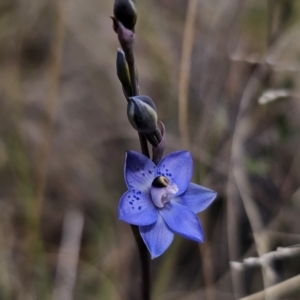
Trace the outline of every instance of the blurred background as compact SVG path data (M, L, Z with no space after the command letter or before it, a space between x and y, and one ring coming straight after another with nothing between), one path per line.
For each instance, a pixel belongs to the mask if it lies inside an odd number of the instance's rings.
M296 0L137 0L138 14L135 46L141 93L149 95L156 103L159 117L167 129L166 153L181 149L191 150L194 161L193 181L217 191L218 197L210 207L200 215L205 234L205 243L200 245L177 236L167 252L152 262L152 299L230 299L238 299L298 275L300 271L299 249L300 179L300 73L300 2ZM119 198L126 189L123 176L125 150L139 150L138 136L127 121L125 99L115 71L116 51L119 45L111 23L113 0L0 0L0 300L55 299L122 299L139 300L140 264L136 247L129 225L118 221L117 209ZM300 299L299 280L292 288L281 285L281 290L265 299ZM287 255L271 255L279 247L287 247ZM263 256L267 259L245 263L243 258Z

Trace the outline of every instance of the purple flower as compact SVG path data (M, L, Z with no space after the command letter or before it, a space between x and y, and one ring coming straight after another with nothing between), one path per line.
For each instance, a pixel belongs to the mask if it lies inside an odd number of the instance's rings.
M140 233L147 247L151 254L152 259L161 255L170 245L173 239L175 233L197 242L203 242L203 233L201 225L196 213L200 212L207 208L216 197L216 193L211 190L190 182L192 175L193 164L191 156L188 151L180 151L174 152L164 157L157 166L148 158L139 152L129 151L126 156L125 169L125 179L128 191L124 193L120 200L119 207L119 219L128 223L139 226Z

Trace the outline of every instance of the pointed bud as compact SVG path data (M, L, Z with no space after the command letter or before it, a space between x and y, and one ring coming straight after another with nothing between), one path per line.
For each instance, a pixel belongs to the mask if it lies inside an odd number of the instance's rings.
M147 103L141 99L141 96L136 96L134 97L129 97L128 101L127 112L128 117L129 121L134 128L139 132L144 133L151 133L155 131L157 124L157 115L155 109ZM147 96L142 96L145 97Z
M115 0L114 7L114 15L117 20L123 24L126 28L131 30L134 31L134 27L136 23L137 17L135 2L134 0Z
M123 90L126 95L126 97L128 97L132 96L132 90L130 76L127 62L126 61L125 55L123 51L124 50L118 49L117 52L116 67L117 71L117 75L123 87Z
M143 133L146 138L153 146L157 146L161 140L161 136L159 128L157 124L157 115L155 106L151 98L142 95L142 96L129 97L128 101L127 112L128 119L131 124L138 132Z
M122 49L118 49L117 52L116 66L118 79L119 79L122 84L124 93L125 93L126 98L133 96L131 81L129 68L124 51ZM135 74L134 72L135 78L135 83L137 90L137 92L139 92L138 79L138 70L135 64Z

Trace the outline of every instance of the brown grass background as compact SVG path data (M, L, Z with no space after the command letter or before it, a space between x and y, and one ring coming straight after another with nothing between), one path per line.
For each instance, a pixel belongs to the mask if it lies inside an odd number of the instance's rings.
M200 245L177 237L166 253L152 262L152 299L238 299L293 277L300 273L299 255L276 259L266 266L234 267L230 262L242 262L245 257L257 257L281 247L289 247L300 243L299 223L300 203L300 105L299 98L300 76L300 2L295 0L171 0L137 0L138 14L135 49L141 93L149 95L156 103L160 120L166 125L167 135L166 153L184 148L190 150L194 159L194 181L218 192L216 202L200 216L205 232L205 243ZM125 150L139 150L138 137L127 121L126 104L115 69L117 38L111 27L113 0L0 0L0 299L85 299L140 299L136 287L140 279L138 254L129 225L118 221L117 208L119 198L126 189L123 176ZM299 281L290 288L280 285L280 292L257 299L300 299L297 289ZM269 89L273 98L263 105L263 97Z

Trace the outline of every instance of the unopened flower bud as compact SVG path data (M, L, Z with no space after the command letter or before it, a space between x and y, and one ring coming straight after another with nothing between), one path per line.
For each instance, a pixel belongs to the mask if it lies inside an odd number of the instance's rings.
M128 101L127 112L128 119L131 124L138 132L143 133L146 138L153 146L157 146L161 140L161 136L159 128L157 124L157 116L156 109L154 103L150 97L141 95L142 96L129 97Z
M117 52L116 67L117 71L117 75L123 87L124 92L126 95L126 97L132 96L132 90L130 76L127 62L126 61L125 55L123 51L124 50L118 49Z
M150 133L154 131L155 131L157 124L157 115L155 109L145 101L141 100L141 96L137 96L133 97L129 97L128 101L127 112L128 117L129 121L134 128L139 132L144 133Z
M135 0L115 0L114 7L114 15L117 20L123 24L126 28L131 30L134 31L134 27L136 23L137 17L135 2Z

